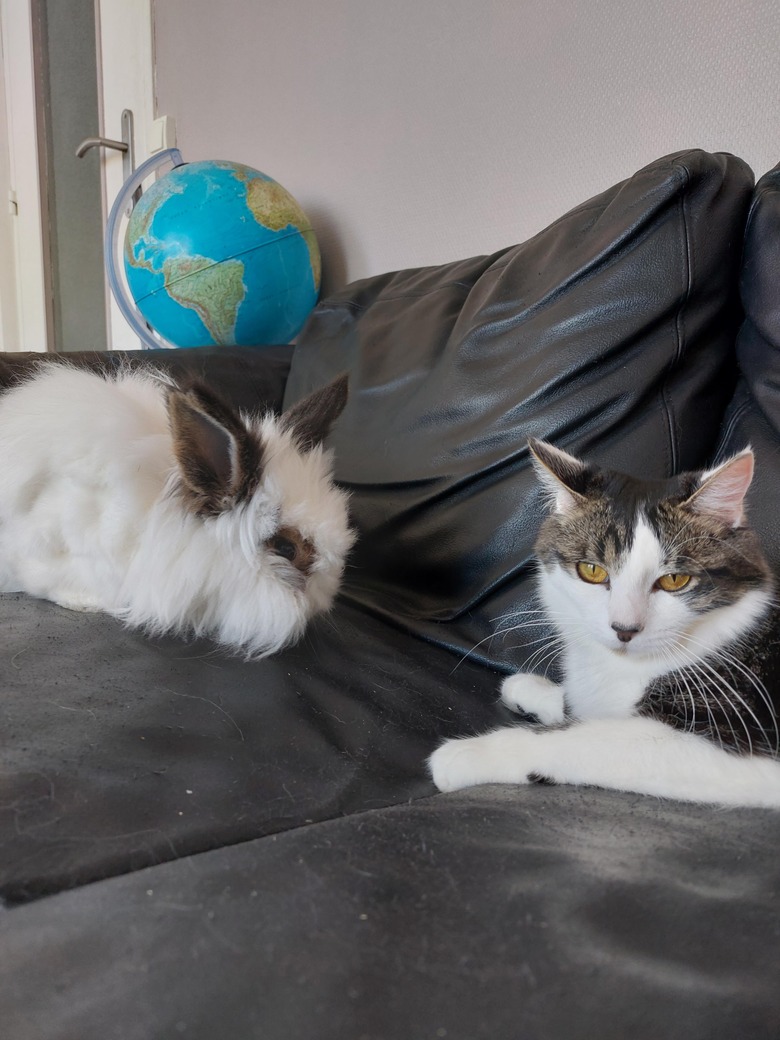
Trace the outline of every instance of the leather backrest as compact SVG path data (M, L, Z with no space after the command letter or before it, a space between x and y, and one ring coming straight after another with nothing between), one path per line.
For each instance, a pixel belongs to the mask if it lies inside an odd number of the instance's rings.
M248 412L281 411L283 395L293 350L289 345L256 347L208 347L127 351L81 351L62 354L45 354L29 352L14 352L0 355L0 392L33 374L41 364L64 361L75 366L101 372L112 372L124 367L130 368L151 366L169 373L171 377L185 384L195 379L205 382L234 405Z
M738 387L726 415L718 450L718 458L725 458L750 444L756 454L756 469L753 483L748 494L748 515L751 523L757 530L775 571L780 575L780 164L758 181L747 221L740 286L745 316L737 338L736 349L740 375Z
M299 339L285 393L285 406L345 369L351 373L350 401L333 434L337 477L352 491L352 512L360 537L343 588L347 597L427 637L467 650L495 630L496 618L529 603L532 547L543 510L525 444L529 435L546 438L575 453L624 470L660 477L703 464L712 454L722 413L735 385L733 342L741 315L737 284L743 230L754 182L748 166L731 155L689 151L665 157L566 214L529 241L496 254L432 268L402 271L357 281L319 305ZM489 662L517 667L526 657L526 648L495 640L482 646Z

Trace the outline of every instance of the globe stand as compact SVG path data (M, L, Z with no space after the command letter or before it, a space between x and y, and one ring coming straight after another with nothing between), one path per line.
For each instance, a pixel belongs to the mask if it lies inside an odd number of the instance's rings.
M119 271L117 260L119 241L119 231L122 214L134 205L133 195L150 175L169 162L173 168L184 164L180 151L176 149L168 149L153 156L138 167L123 185L112 206L107 222L104 241L105 261L109 285L115 301L122 315L139 338L144 349L155 349L160 348L175 349L175 345L158 334L154 334L144 320L130 294Z

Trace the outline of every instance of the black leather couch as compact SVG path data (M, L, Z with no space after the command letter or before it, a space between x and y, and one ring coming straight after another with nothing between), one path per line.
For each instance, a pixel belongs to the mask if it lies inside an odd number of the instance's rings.
M2 695L0 710L0 1034L7 1040L145 1040L181 1037L346 1040L673 1038L776 1040L780 1035L780 819L774 812L721 810L592 789L491 786L451 795L436 794L424 768L427 755L446 736L479 731L507 719L496 699L500 678L529 659L540 633L514 627L532 603L531 551L542 508L529 465L526 436L543 436L599 462L651 476L696 467L752 441L759 459L750 507L774 565L780 569L780 169L760 180L735 156L689 151L662 159L569 213L530 241L492 256L365 279L320 303L295 349L175 351L154 360L197 372L243 405L281 407L345 368L351 373L351 399L333 435L338 477L350 490L358 539L335 610L314 622L300 644L268 660L248 664L201 643L149 639L104 616L80 615L20 595L0 596ZM29 357L0 358L0 380L10 383L27 369ZM115 365L115 356L84 356L83 364Z

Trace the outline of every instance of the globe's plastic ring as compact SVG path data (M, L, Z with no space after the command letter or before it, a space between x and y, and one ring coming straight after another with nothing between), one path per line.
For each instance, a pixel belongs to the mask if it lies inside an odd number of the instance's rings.
M122 214L130 204L134 192L142 185L143 181L164 164L170 162L173 168L184 164L180 151L176 149L168 149L153 156L140 165L123 185L112 206L106 226L104 241L105 260L109 284L113 296L122 314L140 339L144 348L148 349L163 348L175 349L175 345L158 335L153 335L134 303L118 271L117 255L120 221Z

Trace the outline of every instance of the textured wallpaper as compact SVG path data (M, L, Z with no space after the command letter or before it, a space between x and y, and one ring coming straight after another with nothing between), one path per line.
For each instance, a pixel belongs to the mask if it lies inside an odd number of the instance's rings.
M307 0L221 0L155 0L155 18L158 112L174 115L185 159L226 158L250 163L281 181L310 213L323 249L327 290L355 278L397 268L438 263L495 250L526 239L568 209L661 154L688 147L733 151L748 161L758 176L780 161L780 3L776 0L661 0L640 4L617 0Z

